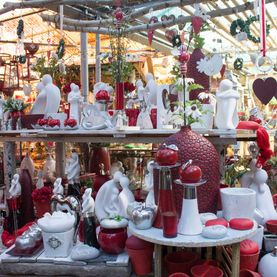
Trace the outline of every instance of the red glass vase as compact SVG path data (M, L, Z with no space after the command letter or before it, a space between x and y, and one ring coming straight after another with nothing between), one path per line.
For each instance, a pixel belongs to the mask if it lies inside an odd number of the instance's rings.
M124 83L122 82L117 82L116 85L116 105L115 109L118 110L123 110L124 108Z

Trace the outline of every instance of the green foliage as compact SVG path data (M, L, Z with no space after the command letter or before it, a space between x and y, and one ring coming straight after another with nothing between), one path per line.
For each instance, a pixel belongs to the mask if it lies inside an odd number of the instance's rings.
M23 101L23 100L18 99L14 99L10 97L9 97L3 105L4 107L4 112L12 112L23 111L27 106L28 108L29 104L25 104Z
M199 35L196 35L193 37L194 41L194 48L198 49L202 49L205 43L205 39Z
M204 87L202 85L194 83L191 83L190 85L189 83L188 90L190 92L197 89L203 89Z
M36 64L35 63L32 67L32 70L39 73L41 79L44 76L42 75L48 74L52 77L53 81L60 89L64 83L62 82L65 75L65 74L60 71L57 57L55 56L54 56L49 60L48 65L46 61L46 57L42 57L37 59Z
M112 61L110 67L112 75L113 81L114 83L119 82L127 82L133 70L133 66L131 63L127 62L126 63L126 59L122 57L122 59Z

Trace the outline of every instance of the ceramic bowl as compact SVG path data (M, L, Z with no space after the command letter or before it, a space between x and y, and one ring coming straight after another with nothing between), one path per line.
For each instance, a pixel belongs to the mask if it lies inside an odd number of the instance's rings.
M277 220L268 220L266 223L267 230L271 233L277 235Z
M118 254L123 252L125 247L125 245L127 238L127 229L125 228L113 229L109 229L101 228L98 237L98 241L100 245L104 252L111 254Z

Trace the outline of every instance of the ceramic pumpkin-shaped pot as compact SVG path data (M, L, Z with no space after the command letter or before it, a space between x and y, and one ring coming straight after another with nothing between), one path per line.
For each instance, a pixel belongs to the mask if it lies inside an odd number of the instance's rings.
M206 184L197 188L199 213L208 212L216 213L217 209L217 201L219 193L219 182L220 180L219 163L218 155L212 143L202 136L194 132L188 127L182 127L180 131L173 135L167 138L164 142L167 145L173 144L177 146L179 150L178 154L180 163L183 164L189 160L193 160L193 164L199 166L202 171L202 179L207 180ZM172 181L173 194L177 211L180 216L182 208L183 190L183 186L175 183L174 180L179 179L178 168L172 170ZM155 171L154 178L154 184L155 198L157 201L159 183L158 185L158 175Z

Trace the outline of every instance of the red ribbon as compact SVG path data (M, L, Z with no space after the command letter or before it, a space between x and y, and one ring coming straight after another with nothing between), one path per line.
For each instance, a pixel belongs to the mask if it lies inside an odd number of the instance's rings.
M261 28L261 49L263 57L267 56L266 55L266 28L265 11L265 0L261 0L260 3L260 12Z

